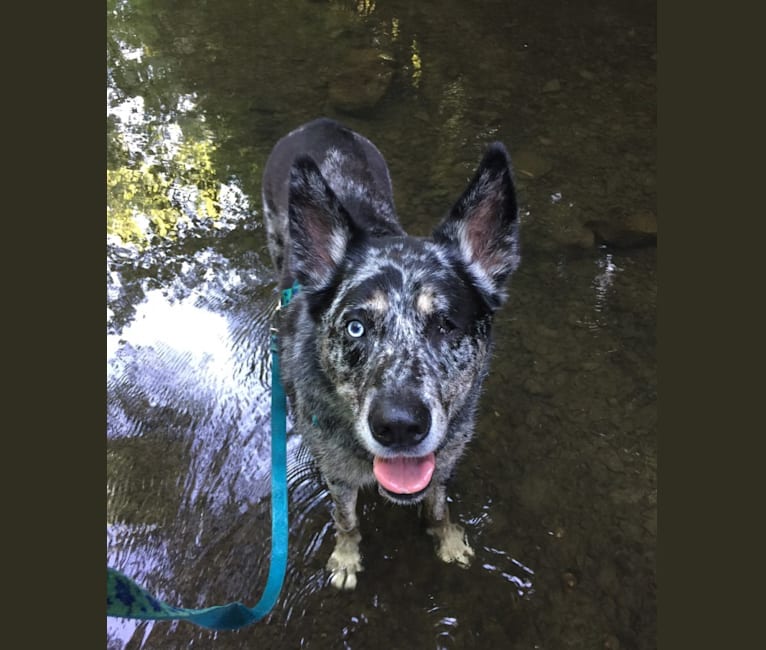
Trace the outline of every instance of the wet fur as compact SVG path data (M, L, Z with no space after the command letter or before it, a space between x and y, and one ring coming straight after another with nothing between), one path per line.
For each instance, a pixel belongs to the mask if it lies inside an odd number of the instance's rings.
M291 132L276 144L267 162L263 182L263 204L269 249L283 289L298 281L302 288L280 315L279 333L283 382L291 402L295 430L300 433L316 460L333 501L337 544L328 562L332 585L353 590L362 567L356 503L359 488L377 483L372 470L374 456L436 454L436 465L429 487L415 495L396 495L378 485L381 495L400 504L423 503L429 533L435 537L437 554L442 560L467 566L474 554L461 527L450 521L445 488L473 432L476 407L490 360L492 315L505 299L505 282L519 264L518 213L509 157L502 143L490 144L470 184L429 238L409 237L397 220L389 171L381 154L369 140L328 119L318 119ZM418 404L410 410L425 421L426 437L410 445L398 444L394 452L372 434L373 414L391 404ZM364 334L356 339L346 329L353 319L363 325Z

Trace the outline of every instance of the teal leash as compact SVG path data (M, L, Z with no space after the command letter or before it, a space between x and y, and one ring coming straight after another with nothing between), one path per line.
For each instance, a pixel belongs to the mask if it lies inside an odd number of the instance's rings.
M107 567L107 616L135 619L154 620L185 620L203 627L216 630L233 630L261 620L275 605L280 594L286 571L288 542L288 503L286 465L286 398L280 376L277 329L272 328L270 343L272 365L271 428L272 433L271 446L272 493L271 508L272 526L271 559L267 581L263 594L256 605L250 608L239 602L199 609L174 607L156 598L125 575L111 567ZM292 287L281 292L279 309L287 305L301 287L296 283Z

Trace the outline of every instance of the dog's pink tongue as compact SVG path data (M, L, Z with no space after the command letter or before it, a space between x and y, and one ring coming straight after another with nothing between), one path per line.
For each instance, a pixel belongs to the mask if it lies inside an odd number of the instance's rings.
M375 457L373 463L373 469L375 477L382 486L391 492L401 494L413 494L426 488L430 482L435 466L435 456L433 452L425 456L417 458L405 457L387 458Z

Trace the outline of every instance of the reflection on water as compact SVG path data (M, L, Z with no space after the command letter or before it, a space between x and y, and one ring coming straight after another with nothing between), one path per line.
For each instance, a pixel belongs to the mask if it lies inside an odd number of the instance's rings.
M496 573L502 578L515 585L518 596L522 597L527 595L531 595L533 586L531 579L534 575L534 571L517 560L511 557L505 551L488 547L483 547L486 553L496 555L504 565L513 565L517 570L521 570L526 575L521 577L510 573L504 570L502 566L488 563L483 563L482 568L488 571Z
M601 271L594 276L593 283L596 298L594 308L594 312L602 312L607 304L607 293L613 283L615 274L621 270L614 262L612 253L605 253L604 257L597 260L597 265Z
M266 581L270 546L269 331L276 296L260 216L260 175L271 145L289 129L322 113L338 118L375 140L389 162L401 221L412 234L426 235L470 177L487 141L501 139L518 162L524 258L496 324L497 349L478 415L477 433L453 481L450 507L467 532L477 556L467 571L439 563L416 509L394 507L370 491L359 496L365 569L353 594L329 590L324 565L333 545L329 498L299 438L289 436L290 545L286 580L279 602L267 619L241 631L216 633L186 624L107 620L109 649L224 648L656 648L654 561L656 526L655 250L599 246L588 223L625 222L654 211L654 4L621 0L582 2L363 2L349 1L263 3L108 0L107 331L107 560L169 602L195 608L234 601L255 604Z

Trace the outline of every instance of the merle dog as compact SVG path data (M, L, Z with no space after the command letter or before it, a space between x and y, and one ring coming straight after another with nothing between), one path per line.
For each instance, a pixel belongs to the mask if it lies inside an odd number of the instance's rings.
M281 315L279 336L283 382L291 403L295 430L300 433L317 463L333 501L336 545L327 565L334 587L353 589L362 568L356 502L360 487L376 484L382 496L397 504L423 503L428 532L435 540L438 557L467 567L474 555L461 526L450 521L445 486L473 433L475 412L491 354L490 321L505 297L504 284L519 262L518 210L508 154L501 142L489 145L472 181L429 239L407 236L397 220L388 168L379 150L366 138L329 119L317 119L289 133L275 145L265 167L262 192L269 250L283 289L296 285L300 288Z

